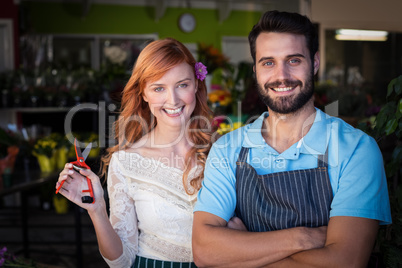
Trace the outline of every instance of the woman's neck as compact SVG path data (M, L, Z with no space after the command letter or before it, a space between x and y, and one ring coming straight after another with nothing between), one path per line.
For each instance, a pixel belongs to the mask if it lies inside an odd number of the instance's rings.
M153 146L157 148L174 147L176 147L182 145L189 144L187 138L185 129L181 128L180 129L176 128L159 127L158 125L149 133L148 134L148 138Z

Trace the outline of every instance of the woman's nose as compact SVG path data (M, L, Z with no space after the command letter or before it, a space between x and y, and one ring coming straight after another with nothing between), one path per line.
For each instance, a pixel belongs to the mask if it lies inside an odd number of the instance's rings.
M175 89L169 89L168 92L167 96L167 100L166 100L168 104L173 105L177 104L178 100L178 98L177 93Z

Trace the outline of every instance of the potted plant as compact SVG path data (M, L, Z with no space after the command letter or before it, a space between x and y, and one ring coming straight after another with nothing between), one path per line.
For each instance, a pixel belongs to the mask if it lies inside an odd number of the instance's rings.
M381 253L385 267L402 267L402 187L400 180L402 173L402 75L392 80L389 84L387 93L386 102L376 117L373 126L369 121L359 125L361 129L365 131L376 139L383 153L385 167L388 183L392 217L393 223L390 225L381 227L379 233L377 240L377 250Z
M17 137L11 133L8 132L0 128L0 189L3 187L9 187L11 184L11 175L13 171L16 159L19 152L18 141Z

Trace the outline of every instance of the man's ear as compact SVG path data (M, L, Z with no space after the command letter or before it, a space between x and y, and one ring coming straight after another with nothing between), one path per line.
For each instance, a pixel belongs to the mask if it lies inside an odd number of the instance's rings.
M314 67L314 75L317 74L320 64L320 55L318 51L317 51L314 56L314 63L313 61Z

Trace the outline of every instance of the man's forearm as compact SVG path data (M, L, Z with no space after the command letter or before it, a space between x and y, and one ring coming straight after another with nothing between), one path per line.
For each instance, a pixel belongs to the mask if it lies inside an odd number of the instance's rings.
M366 267L375 242L376 235L378 230L378 221L374 220L356 217L338 217L331 218L328 228L327 240L326 245L322 248L313 249L299 252L282 260L267 266L271 268L294 267L326 267Z
M300 251L316 247L323 247L325 239L325 227L321 230L317 228L293 228L284 230L269 232L249 232L236 230L225 227L226 223L225 221L214 224L204 224L202 217L195 215L193 231L193 245L194 259L198 267L260 267L266 264L276 262L293 254Z

